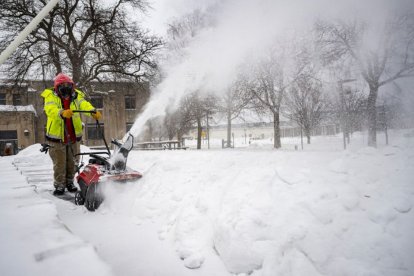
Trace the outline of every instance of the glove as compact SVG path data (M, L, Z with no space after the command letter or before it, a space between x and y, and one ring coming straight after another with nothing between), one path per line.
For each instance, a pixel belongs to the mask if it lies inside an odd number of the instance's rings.
M61 113L61 116L65 118L71 118L73 115L73 111L69 109L65 110L64 109Z
M100 112L98 111L95 112L97 113L92 113L91 116L96 120L100 120L102 116Z

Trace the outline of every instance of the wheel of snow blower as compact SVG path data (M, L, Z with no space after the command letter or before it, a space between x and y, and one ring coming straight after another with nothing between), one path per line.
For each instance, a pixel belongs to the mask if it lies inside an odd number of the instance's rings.
M80 178L79 177L78 181L77 181L80 188L80 196L84 199L85 199L87 191L87 187L88 188L84 180Z
M94 211L99 208L100 204L102 203L103 199L99 192L98 185L99 184L92 184L88 186L87 190L84 204L86 208L90 211Z
M81 192L79 192L79 191L75 193L75 204L78 205L84 205L85 199L82 195Z

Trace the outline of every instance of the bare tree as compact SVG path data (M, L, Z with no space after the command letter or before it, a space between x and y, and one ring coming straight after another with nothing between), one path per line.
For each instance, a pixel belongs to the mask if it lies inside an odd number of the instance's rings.
M167 111L166 115L164 119L164 124L167 130L168 137L171 141L174 137L177 137L177 140L181 141L184 135L190 131L194 127L195 121L192 116L192 112L191 108L192 106L191 102L191 98L183 98L180 103L178 108L174 110Z
M218 105L218 110L225 114L227 122L227 147L231 147L231 129L232 121L240 116L243 110L247 108L248 104L251 103L252 97L247 88L242 80L242 76L240 76L226 92L219 98Z
M305 136L307 137L307 143L311 144L311 133L314 128L319 125L323 117L325 103L322 94L322 83L309 73L303 73L295 80L295 84L289 89L289 92L286 96L286 106L288 111L287 114L289 118L297 123L304 131Z
M163 123L167 133L168 137L169 140L173 140L176 135L176 131L178 128L179 123L180 121L178 112L171 113L167 111Z
M414 79L405 79L406 82L401 84L394 82L392 87L396 92L390 96L383 99L387 106L387 111L386 113L387 117L390 121L390 127L409 128L414 128L414 108L413 110L414 102L414 94L411 89L414 85Z
M379 40L374 47L367 47L363 42L368 40L364 35L368 30L368 26L357 21L349 22L317 22L317 28L319 35L319 42L323 51L323 58L328 63L335 62L347 58L351 58L355 60L362 77L369 86L369 92L367 100L368 128L368 145L376 147L376 138L377 118L376 105L379 88L398 79L413 76L414 70L414 18L413 14L406 14L395 18L387 24Z
M271 50L270 48L267 55L258 61L254 67L253 74L249 76L247 85L249 90L253 97L255 109L259 112L269 112L273 115L274 133L274 148L281 148L280 129L280 121L281 103L288 88L292 85L294 81L300 74L303 68L298 67L293 70L290 70L287 60L291 58L291 53L287 52L286 47L277 48L276 45Z
M336 110L342 110L343 111L341 115L343 123L343 130L348 143L350 143L350 135L356 130L361 128L361 123L363 119L366 114L366 97L365 93L357 88L353 87L341 87L341 94L339 98L336 102L337 106Z
M152 118L146 122L145 126L147 130L146 132L146 136L144 136L144 140L147 141L151 141L156 140L160 141L164 139L167 135L167 132L163 124L163 118L162 116L158 116Z
M203 129L202 124L205 118L214 113L216 108L216 101L215 97L211 95L203 96L196 92L197 93L193 93L189 99L191 113L196 123L197 127L197 149L201 149L202 133Z
M164 119L164 125L167 130L169 140L176 136L178 140L181 140L184 134L190 131L195 126L197 129L197 149L201 149L201 145L203 129L206 116L216 113L216 100L214 96L210 95L202 96L200 93L196 92L185 97L181 100L178 108L173 110L168 111Z
M169 25L167 32L168 38L168 42L167 47L175 54L182 52L185 48L190 42L199 32L203 28L210 24L207 14L203 13L197 9L191 13L187 14L180 18L173 21Z
M185 97L181 100L177 110L169 110L166 115L165 122L170 137L176 136L180 140L182 136L190 130L195 124L197 127L197 149L201 149L201 139L203 127L203 123L205 116L212 113L213 100L211 96L201 96L197 91ZM186 48L193 38L196 37L200 30L212 23L210 18L208 12L201 12L200 10L196 10L191 13L187 14L180 18L170 23L167 32L167 41L166 46L169 51L167 52L166 59L167 63L173 63L180 62L185 55Z
M49 79L59 72L71 72L74 80L79 86L85 86L93 80L117 79L140 80L145 79L157 68L152 55L162 46L162 41L158 38L147 34L137 26L136 22L131 22L127 16L127 9L131 8L142 11L146 8L145 0L117 0L103 6L98 0L62 0L49 14L19 47L8 63L9 76L17 80L22 80L28 75L48 75ZM5 48L14 38L16 34L28 24L49 1L44 0L36 1L25 1L3 0L0 4L0 24L3 32L0 39L0 50Z
M165 54L165 59L169 64L173 64L181 62L186 55L187 47L196 36L205 28L214 24L214 20L210 13L209 9L203 11L196 9L194 11L174 20L168 24L167 34L167 38L166 47L168 50Z

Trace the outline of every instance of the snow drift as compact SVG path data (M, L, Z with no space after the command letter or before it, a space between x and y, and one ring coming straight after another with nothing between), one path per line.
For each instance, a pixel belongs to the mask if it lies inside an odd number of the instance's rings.
M364 136L354 135L351 146L347 151L341 151L341 137L317 137L312 145L305 145L305 151L272 150L271 145L230 150L189 151L131 151L127 165L145 174L138 182L125 185L107 185L105 201L96 213L88 213L83 207L45 196L41 191L49 186L40 184L36 193L28 193L29 189L13 189L13 182L19 183L21 175L11 171L6 175L10 186L3 186L0 192L2 199L2 216L5 225L13 225L19 220L25 227L2 227L3 246L0 253L17 252L22 253L20 266L38 276L44 267L37 267L26 255L37 251L38 243L28 243L30 251L16 250L21 243L16 237L24 235L38 236L37 231L50 233L52 224L26 219L23 209L9 203L12 198L18 203L24 198L50 200L56 205L59 218L71 232L96 248L96 252L103 261L110 266L115 275L242 275L413 275L414 207L414 190L412 172L414 168L414 131L393 132L390 138L392 145L375 149L361 146ZM48 164L48 156L29 148L14 158L38 164ZM50 218L53 210L39 209L32 216ZM1 262L0 272L8 274L18 270ZM90 264L97 270L104 269L99 261ZM13 157L0 158L1 164L9 164ZM326 145L335 146L336 150ZM47 240L48 235L41 235ZM38 227L39 223L46 228Z

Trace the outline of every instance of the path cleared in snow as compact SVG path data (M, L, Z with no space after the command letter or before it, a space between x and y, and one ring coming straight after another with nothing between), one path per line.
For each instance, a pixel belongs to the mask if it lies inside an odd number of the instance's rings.
M52 201L42 198L36 191L36 186L27 181L28 177L22 174L12 163L14 156L0 157L0 222L0 256L0 275L73 275L75 266L84 268L81 275L111 275L111 268L101 260L92 243L86 242L71 232L59 218L56 208ZM29 162L34 169L35 163ZM35 161L29 156L29 161Z

